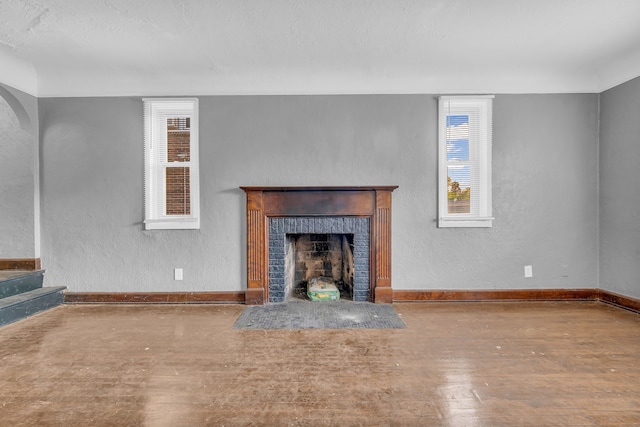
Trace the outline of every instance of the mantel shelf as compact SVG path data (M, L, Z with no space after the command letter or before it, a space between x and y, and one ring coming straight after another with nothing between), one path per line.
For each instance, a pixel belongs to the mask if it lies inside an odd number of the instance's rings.
M398 186L390 185L385 186L241 186L240 188L246 192L254 191L271 192L303 192L326 191L392 191L398 188Z

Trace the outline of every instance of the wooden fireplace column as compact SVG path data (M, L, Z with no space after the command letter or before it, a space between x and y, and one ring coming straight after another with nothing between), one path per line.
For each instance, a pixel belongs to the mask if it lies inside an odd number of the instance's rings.
M319 187L242 187L246 195L247 235L247 289L245 295L245 303L249 305L263 305L269 301L268 252L269 230L268 221L270 217L320 216L353 216L370 218L370 295L374 303L392 303L391 258L391 222L392 192L398 186Z

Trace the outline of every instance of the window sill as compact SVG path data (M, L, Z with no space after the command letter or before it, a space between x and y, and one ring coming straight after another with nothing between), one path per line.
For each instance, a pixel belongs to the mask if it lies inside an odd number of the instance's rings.
M438 228L491 228L494 217L441 217L438 222Z
M144 220L144 230L163 230L200 229L200 222L199 218L174 218L170 219L162 219Z

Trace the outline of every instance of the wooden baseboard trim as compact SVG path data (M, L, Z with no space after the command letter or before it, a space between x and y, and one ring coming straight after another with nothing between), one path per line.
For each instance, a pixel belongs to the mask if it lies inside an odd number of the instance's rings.
M590 301L597 301L632 311L640 313L640 300L597 288L589 289L533 289L501 290L394 290L393 295L394 303L413 302L468 302L491 301L562 301L567 300Z
M512 290L394 290L393 295L393 300L395 303L408 302L462 302L485 301L546 301L569 300L598 300L599 289L514 289Z
M600 289L520 289L516 290L393 290L393 303L414 302L470 302L493 301L598 301L621 308L640 313L640 300ZM128 293L88 292L65 292L64 303L124 303L143 304L147 303L158 304L245 304L245 291L221 292L154 292L144 293L140 292Z
M126 293L92 292L67 292L64 299L64 303L123 303L144 304L148 303L157 304L245 304L245 291L238 291L236 292L154 292L144 293L140 292Z
M26 258L6 259L2 258L4 259L0 259L0 270L16 270L35 271L41 269L41 262L40 258Z
M604 303L636 312L636 313L640 313L640 300L604 290L599 290L598 300Z

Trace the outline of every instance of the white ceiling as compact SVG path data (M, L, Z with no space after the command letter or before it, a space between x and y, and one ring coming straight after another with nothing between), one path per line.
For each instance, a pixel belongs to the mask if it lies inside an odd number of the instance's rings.
M0 81L39 97L64 96L258 94L411 93L514 93L599 92L640 75L640 0L0 0Z

